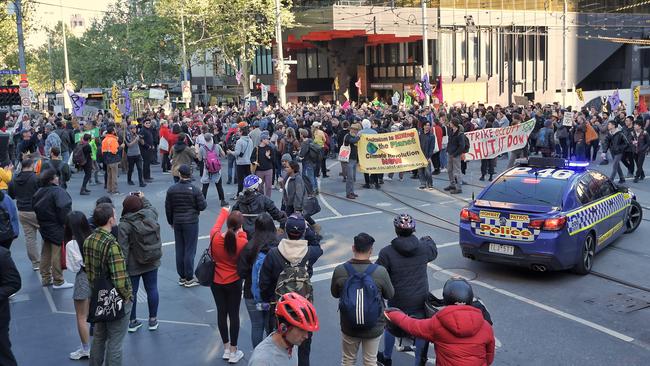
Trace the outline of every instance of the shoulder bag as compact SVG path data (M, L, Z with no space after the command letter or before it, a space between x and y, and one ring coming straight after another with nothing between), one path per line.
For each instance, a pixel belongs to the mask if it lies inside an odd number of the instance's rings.
M109 275L103 271L104 263L107 254L111 244L107 244L103 254L99 272L92 284L92 290L90 300L89 312L87 320L90 323L97 323L110 322L118 320L125 316L125 301L121 296L115 287Z

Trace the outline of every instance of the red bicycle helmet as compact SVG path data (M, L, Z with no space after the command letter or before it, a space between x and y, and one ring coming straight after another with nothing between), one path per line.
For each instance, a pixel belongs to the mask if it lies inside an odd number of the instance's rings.
M319 330L319 323L316 311L311 303L302 296L294 292L283 294L278 302L275 311L279 321L284 321L291 326L294 326L309 332L314 332Z

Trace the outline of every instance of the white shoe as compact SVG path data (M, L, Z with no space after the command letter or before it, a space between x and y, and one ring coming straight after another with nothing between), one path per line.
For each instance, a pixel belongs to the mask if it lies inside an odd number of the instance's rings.
M222 359L227 360L229 360L231 355L231 354L229 349L225 349L223 355L222 354Z
M79 349L69 354L69 358L72 360L79 360L83 358L89 358L90 354L89 350L87 351L85 351L81 348L79 348Z
M65 281L60 285L53 285L53 289L65 289L72 288L74 285L71 283L65 282Z
M386 181L391 181L394 180L390 177L384 177L383 179Z
M244 353L240 350L237 351L237 352L233 354L231 353L228 361L230 364L234 364L241 360L244 356Z
M201 285L200 284L196 278L192 278L194 279L185 282L184 287L189 288L197 286Z
M440 171L443 173L448 171L447 168L442 168Z

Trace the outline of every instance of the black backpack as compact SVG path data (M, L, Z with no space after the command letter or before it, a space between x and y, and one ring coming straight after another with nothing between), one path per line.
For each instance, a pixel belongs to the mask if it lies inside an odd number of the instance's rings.
M309 149L307 155L309 159L313 162L319 162L322 150L322 149L319 145L312 141L309 144Z
M84 145L80 144L78 144L73 151L73 158L72 160L74 165L81 167L81 166L85 166L87 162L87 160L83 151L83 149Z
M469 139L464 132L462 135L463 136L465 147L464 145L463 153L468 153L470 150L470 143Z

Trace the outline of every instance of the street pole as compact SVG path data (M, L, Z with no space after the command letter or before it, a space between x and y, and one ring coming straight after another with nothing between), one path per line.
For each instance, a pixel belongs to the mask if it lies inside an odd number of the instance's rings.
M23 22L22 15L22 9L21 0L15 0L14 4L16 16L17 24L18 49L19 53L19 59L20 75L26 75L26 66L24 44L24 38L22 20Z
M208 107L209 103L208 97L207 78L207 50L205 50L204 53L204 64L203 62L204 70L204 99L206 108Z
M55 79L54 76L52 60L52 50L51 35L52 34L48 35L48 55L50 67L50 73L52 84L52 91L55 91L56 89Z
M567 43L567 29L566 25L567 17L567 11L568 5L567 0L564 0L563 7L563 27L562 50L562 107L566 107L567 78L567 49L566 51Z
M60 0L60 6L62 27L63 41L64 62L65 78L66 81L63 90L64 105L64 109L68 112L72 107L71 102L68 95L67 96L67 91L70 86L69 70L67 49L66 32L66 27L64 18L63 13L63 9L62 0Z
M181 25L182 47L182 60L183 64L182 68L183 76L183 81L187 81L187 66L186 51L185 36L184 15L183 11L181 11ZM189 100L185 100L185 107L189 109Z
M426 0L421 0L422 14L422 35L423 49L422 76L429 73L429 63L428 56L429 58L428 43L428 33ZM425 95L424 106L429 106L430 102L428 95Z
M277 53L278 57L277 61L278 65L277 67L280 73L278 81L278 93L279 101L281 106L286 106L286 90L287 76L285 70L283 50L282 37L281 25L280 8L280 0L275 0L276 10L276 35Z

